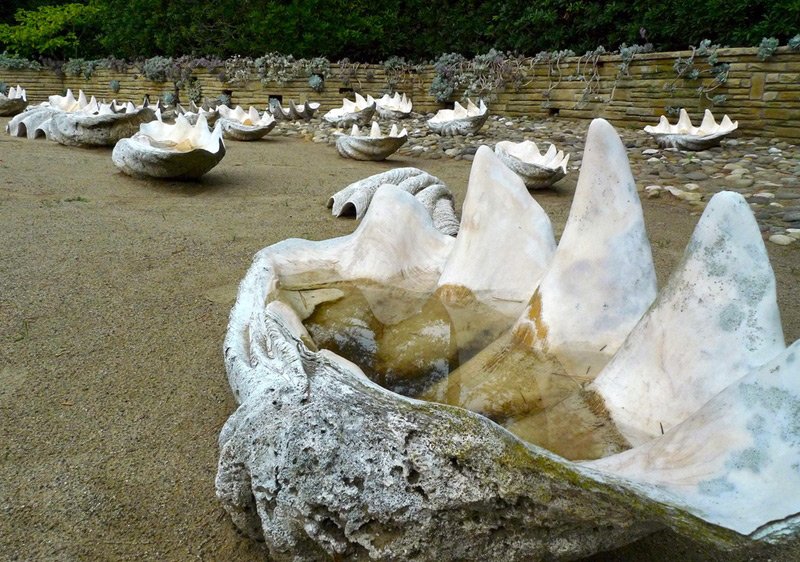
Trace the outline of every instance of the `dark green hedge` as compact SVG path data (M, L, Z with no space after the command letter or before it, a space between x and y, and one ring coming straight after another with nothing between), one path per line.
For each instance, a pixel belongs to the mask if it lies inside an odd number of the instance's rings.
M45 33L63 34L67 41L21 33L13 15L19 10L68 3L37 0L0 1L0 21L10 25L0 29L0 49L26 56L75 57L89 58L111 55L122 58L199 54L225 57L235 54L258 56L271 50L302 57L324 56L334 61L344 57L374 63L394 54L415 60L429 60L446 51L473 55L493 48L531 54L546 50L571 49L579 54L603 44L610 51L622 43L652 43L656 50L680 50L705 38L727 46L756 46L764 36L778 37L782 44L800 31L800 0L642 0L620 1L566 0L501 0L491 3L468 0L433 2L429 0L382 1L300 0L257 1L253 0L92 0L77 3L87 6L84 17L52 23ZM35 13L27 25L35 25Z

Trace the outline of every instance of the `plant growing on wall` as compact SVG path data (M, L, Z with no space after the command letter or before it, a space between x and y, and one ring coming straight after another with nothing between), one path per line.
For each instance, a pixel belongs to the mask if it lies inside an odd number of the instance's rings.
M434 70L435 74L430 87L430 93L438 102L445 102L449 100L462 83L461 74L461 67L466 59L461 54L455 53L446 53L441 55L434 63Z
M109 83L109 87L112 92L117 94L120 90L121 84L120 86L120 81L115 79L112 79Z
M4 52L0 54L0 69L7 70L40 70L43 66L36 61L29 60L21 57Z
M774 37L763 37L758 47L758 58L763 61L773 56L779 45L779 40Z
M165 82L172 76L173 60L171 57L165 57L157 56L145 60L141 67L142 73L148 80L156 82Z
M257 74L261 80L262 84L275 83L279 85L284 85L299 75L299 65L292 55L285 55L275 52L271 52L254 60L254 66Z
M247 57L243 57L235 54L233 57L229 58L224 61L224 71L227 78L227 82L235 86L244 87L249 82L251 69L253 66L253 60Z
M351 84L352 80L356 78L359 65L358 63L352 63L349 58L340 59L337 64L338 68L337 77L343 84L344 86L349 87Z
M726 96L718 94L713 96L710 94L725 84L729 75L730 67L729 63L721 63L718 59L719 44L712 44L710 40L705 39L700 42L699 47L690 46L691 52L690 56L686 58L678 57L673 65L676 77L671 83L665 86L671 93L675 91L678 80L698 81L705 76L713 77L710 83L701 83L697 88L698 95L703 96L715 105L723 104L726 100ZM706 70L698 68L695 63L698 56L705 58Z

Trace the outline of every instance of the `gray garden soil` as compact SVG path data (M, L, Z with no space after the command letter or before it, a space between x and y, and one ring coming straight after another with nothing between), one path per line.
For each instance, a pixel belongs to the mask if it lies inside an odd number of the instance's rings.
M257 250L288 237L323 239L352 232L355 222L332 217L325 205L328 196L350 182L399 165L419 166L443 179L456 194L458 208L463 200L471 162L393 157L383 164L342 160L331 146L276 135L255 143L229 143L226 159L197 184L134 180L118 173L107 149L80 149L0 135L0 560L258 560L266 557L263 547L239 536L214 495L218 431L235 406L223 369L221 345L238 283ZM644 199L643 205L661 284L678 262L700 214L674 198ZM800 338L800 254L793 248L767 244L774 269L787 342ZM597 560L688 560L698 556L730 560L729 556L695 552L692 545L665 532L613 553L597 556ZM567 215L577 175L573 172L554 189L536 195L560 234Z

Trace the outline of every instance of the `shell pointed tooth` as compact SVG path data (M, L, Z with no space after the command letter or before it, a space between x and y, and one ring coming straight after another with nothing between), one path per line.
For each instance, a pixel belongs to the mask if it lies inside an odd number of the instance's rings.
M78 103L78 107L79 109L84 107L89 103L83 91L79 89L79 94L77 102Z
M703 119L699 128L699 134L707 134L712 133L716 131L718 127L717 123L709 109L706 109L704 113Z
M566 153L562 162L561 167L564 173L566 174L567 172L567 166L569 161L570 155L569 153Z
M453 108L452 118L463 118L468 116L468 112L457 100L454 104L454 110Z
M551 266L539 285L539 314L536 321L547 327L541 343L555 355L568 372L580 377L594 378L617 350L656 297L656 276L640 203L625 147L613 127L604 119L594 119L589 127L582 165L569 215Z
M392 124L389 135L391 137L397 137L398 135L398 128L396 124Z
M722 119L719 126L721 130L728 132L732 131L738 128L738 121L732 122L726 113Z
M693 126L690 118L686 110L682 108L680 111L679 119L677 125L677 133L682 134L692 134Z
M252 106L250 106L248 110L248 116L252 123L255 124L260 122L262 118L259 114L256 108Z
M512 315L519 314L532 294L537 282L550 262L555 248L555 242L550 221L545 212L531 196L519 176L504 165L488 146L480 146L476 152L468 181L467 191L463 206L461 224L455 247L448 260L439 282L440 287L452 286L465 288L492 306L496 306L503 300L502 306L513 306ZM504 266L513 261L516 267L510 269Z
M373 121L370 130L370 137L374 138L378 138L381 137L381 132L380 127L376 121Z
M680 266L670 278L654 305L627 338L619 353L596 380L595 384L618 427L633 446L642 444L685 420L721 391L753 369L782 352L785 347L777 301L774 277L758 225L745 199L737 193L722 191L711 199L695 229Z
M355 105L357 106L359 110L369 106L372 105L372 102L367 102L367 101L360 93L356 92L355 95Z
M353 124L350 134L352 136L359 136L360 132L359 128L357 124Z

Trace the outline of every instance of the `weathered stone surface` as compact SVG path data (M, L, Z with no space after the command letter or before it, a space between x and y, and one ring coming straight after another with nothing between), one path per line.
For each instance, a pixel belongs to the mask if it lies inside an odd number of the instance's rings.
M371 383L347 362L325 352L311 353L303 342L298 322L285 319L281 310L275 307L253 317L249 352L226 344L225 355L229 369L256 369L259 381L225 425L220 438L221 455L216 483L217 495L239 529L247 535L266 542L273 560L319 560L330 556L350 559L411 560L502 560L571 559L624 544L668 524L714 545L733 546L743 541L733 533L706 524L690 516L655 503L633 490L523 443L489 421L464 410L402 398ZM249 306L249 297L240 293L236 307Z

